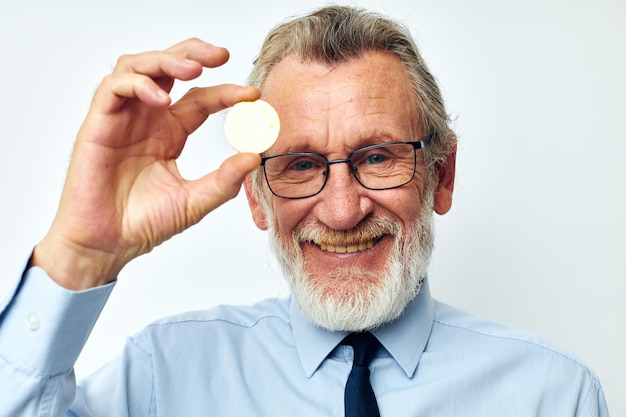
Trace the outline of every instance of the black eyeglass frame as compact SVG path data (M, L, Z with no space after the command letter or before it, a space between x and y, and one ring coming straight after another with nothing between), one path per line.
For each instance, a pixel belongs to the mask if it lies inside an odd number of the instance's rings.
M266 183L272 194L279 198L290 199L300 199L309 198L321 193L327 182L329 174L329 169L330 165L341 163L348 163L351 171L359 184L365 188L371 190L387 190L401 187L411 182L415 175L417 150L422 149L431 142L435 136L435 132L418 141L397 142L388 142L371 145L357 149L350 153L348 158L343 159L329 160L323 155L311 152L304 152L286 153L264 157L262 157L260 165L263 167L264 176ZM357 168L352 165L352 159L354 154L389 145L412 145L414 152L414 167L412 176L404 183L390 187L378 188L369 187L363 184L356 174ZM306 155L321 157L326 163L326 167L322 173L324 176L324 181L318 191L309 195L294 197L283 196L275 193L270 184L265 167L266 161L274 158L288 156L308 156Z

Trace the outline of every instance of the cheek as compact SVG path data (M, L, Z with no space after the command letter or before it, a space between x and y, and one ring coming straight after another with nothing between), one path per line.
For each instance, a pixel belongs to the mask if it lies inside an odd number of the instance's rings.
M404 227L412 226L416 219L420 218L422 203L421 191L416 187L403 187L398 189L389 190L387 196L380 195L381 198L376 199L375 204L395 217L402 223Z
M398 217L402 224L405 231L410 229L420 217L421 213L420 209L421 207L419 201L414 201L414 203L410 204L406 201L400 201L395 205L393 210L393 214Z
M307 199L299 200L290 200L273 197L272 204L274 215L274 227L278 235L283 239L291 237L293 229L307 216L311 209L307 203Z

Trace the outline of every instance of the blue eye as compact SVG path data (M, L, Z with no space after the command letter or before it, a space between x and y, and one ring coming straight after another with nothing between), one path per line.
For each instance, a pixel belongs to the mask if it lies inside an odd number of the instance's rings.
M302 160L304 161L298 161L292 165L292 169L293 169L297 171L305 171L313 168L313 163L310 161Z
M389 158L381 154L373 154L368 156L366 159L366 163L371 164L379 164L384 162Z

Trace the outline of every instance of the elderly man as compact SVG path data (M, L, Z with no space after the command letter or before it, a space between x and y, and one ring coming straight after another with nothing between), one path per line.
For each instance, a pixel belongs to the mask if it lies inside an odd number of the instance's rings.
M481 320L431 299L426 274L433 243L432 212L444 214L451 208L455 163L455 133L451 130L438 88L405 28L379 15L345 7L328 7L280 25L269 34L252 71L251 87L226 85L194 89L173 105L168 94L175 80L192 80L206 67L216 67L228 60L227 50L191 39L167 50L122 57L97 90L90 110L79 132L59 210L47 236L37 245L14 297L3 311L0 332L0 385L6 394L0 404L1 416L199 416L203 415L324 416L604 416L607 412L599 382L592 373L572 357L528 334ZM251 307L222 307L159 320L129 341L122 355L76 387L71 369L121 269L131 260L199 221L203 216L237 194L243 183L257 227L267 231L293 293L289 299L263 301ZM216 171L196 181L185 181L175 167L187 137L213 113L241 101L261 98L274 105L281 119L280 139L263 156L241 153L230 158Z

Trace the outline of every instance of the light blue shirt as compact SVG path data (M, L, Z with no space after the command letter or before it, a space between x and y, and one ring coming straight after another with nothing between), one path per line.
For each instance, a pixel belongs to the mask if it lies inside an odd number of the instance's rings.
M0 318L0 417L37 416L62 416L69 407L68 416L166 416L170 417L219 416L343 416L343 391L352 363L352 348L339 344L345 333L327 332L308 323L290 299L269 299L249 307L222 306L203 311L186 313L155 322L130 340L120 357L75 387L72 367L111 290L113 284L77 293L60 288L40 268L30 268ZM474 317L432 299L427 284L398 320L373 331L384 347L370 365L372 385L377 397L382 417L425 416L537 417L608 416L606 405L598 379L576 359L531 334Z

